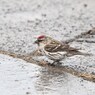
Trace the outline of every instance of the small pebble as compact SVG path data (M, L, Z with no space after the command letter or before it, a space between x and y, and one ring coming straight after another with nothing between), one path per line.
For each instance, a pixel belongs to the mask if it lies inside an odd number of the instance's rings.
M26 94L32 94L30 92L26 92Z
M87 7L87 4L84 4L84 7Z

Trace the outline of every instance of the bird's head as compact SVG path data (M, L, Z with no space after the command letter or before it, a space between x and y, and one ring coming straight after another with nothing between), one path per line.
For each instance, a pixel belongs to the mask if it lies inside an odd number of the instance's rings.
M42 36L38 36L36 41L34 43L38 45L39 46L44 46L49 43L51 42L52 38L44 35L40 35Z

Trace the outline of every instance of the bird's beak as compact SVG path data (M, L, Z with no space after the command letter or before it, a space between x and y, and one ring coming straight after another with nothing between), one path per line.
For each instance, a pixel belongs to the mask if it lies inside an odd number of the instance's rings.
M39 44L38 40L37 40L33 43L35 44Z

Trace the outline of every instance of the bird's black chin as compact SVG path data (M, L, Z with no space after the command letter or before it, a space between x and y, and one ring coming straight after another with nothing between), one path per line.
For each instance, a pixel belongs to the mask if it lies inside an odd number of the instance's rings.
M37 40L34 42L34 44L38 44L39 46L40 42L44 41L42 40Z
M35 44L39 44L39 41L37 40L33 43Z
M36 44L39 46L39 44L40 44L38 40L37 40L33 43Z

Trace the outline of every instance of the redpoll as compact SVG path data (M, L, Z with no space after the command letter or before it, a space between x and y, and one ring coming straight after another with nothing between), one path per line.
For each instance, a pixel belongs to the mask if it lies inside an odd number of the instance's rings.
M55 61L52 63L58 62L65 58L66 57L68 57L76 55L88 55L88 54L80 52L78 49L71 47L67 44L64 44L59 41L56 40L50 37L43 35L41 36L39 36L35 42L38 46L40 52L44 55L48 57L50 59Z

